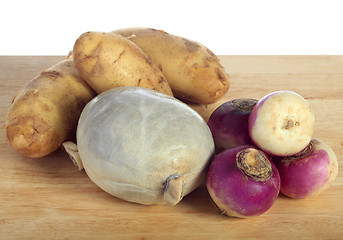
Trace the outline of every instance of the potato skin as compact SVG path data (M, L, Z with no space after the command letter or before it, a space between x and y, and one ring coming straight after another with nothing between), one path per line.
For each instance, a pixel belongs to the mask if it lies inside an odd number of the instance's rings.
M100 32L85 32L76 41L73 48L73 56L75 65L80 74L97 93L101 93L109 89L122 86L137 86L151 89L173 96L171 89L162 72L153 64L148 56L138 47L126 38L116 34Z
M218 101L228 90L230 85L228 76L216 55L211 52L208 48L194 41L170 34L159 30L148 28L127 28L116 30L112 32L128 38L143 50L161 70L167 79L172 90L175 96L183 100L196 103L209 104Z
M47 155L59 148L64 141L75 136L77 123L80 115L84 107L96 94L94 90L81 78L76 69L72 59L66 59L47 69L31 80L15 97L8 111L6 122L6 126L7 140L17 152L26 157L37 158Z

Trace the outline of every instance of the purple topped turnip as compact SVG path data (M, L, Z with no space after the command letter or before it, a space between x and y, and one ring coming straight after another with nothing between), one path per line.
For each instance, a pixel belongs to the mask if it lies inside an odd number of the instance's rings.
M238 146L224 151L217 155L210 165L207 175L207 181L206 183L208 191L213 202L220 210L224 215L242 218L261 215L271 208L277 198L280 190L280 177L277 169L273 162L272 163L266 154L259 150L250 146Z
M253 109L249 117L249 133L252 140L259 148L268 154L279 156L288 156L296 154L305 148L311 140L314 128L314 116L311 108L308 102L300 95L291 91L278 91L269 94L260 99Z
M211 130L215 143L217 150L220 151L241 145L251 145L252 143L249 135L248 128L248 120L250 113L254 106L258 101L254 99L235 99L224 103L217 108L211 115L209 119L208 124Z
M333 183L337 176L338 170L338 165L336 156L331 147L326 144L322 141L318 139L312 139L309 145L301 152L292 156L280 158L275 158L274 160L279 172L281 179L281 192L286 195L292 198L305 198L317 193L319 193L326 189Z

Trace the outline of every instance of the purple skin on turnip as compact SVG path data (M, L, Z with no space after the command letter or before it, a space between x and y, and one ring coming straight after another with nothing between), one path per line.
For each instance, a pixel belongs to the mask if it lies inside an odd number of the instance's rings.
M281 191L283 194L292 198L306 198L312 195L317 194L328 188L336 179L338 171L338 165L336 156L331 147L326 144L322 141L318 139L312 139L309 145L301 152L295 155L287 157L282 157L272 158L278 168L281 180Z
M248 126L250 136L255 145L267 154L278 156L288 156L296 154L305 148L311 140L314 128L314 115L308 102L300 95L291 91L278 91L269 94L260 99L253 109L249 117L249 122Z
M248 130L248 120L250 113L257 102L257 100L253 99L246 99L235 99L224 103L217 108L211 115L208 121L208 125L212 133L216 147L217 151L218 152L241 145L252 145Z
M277 169L273 162L261 151L251 146L244 145L225 150L216 156L211 163L207 174L206 185L210 196L213 202L224 215L235 217L244 218L261 215L271 208L276 200L280 190L280 177Z

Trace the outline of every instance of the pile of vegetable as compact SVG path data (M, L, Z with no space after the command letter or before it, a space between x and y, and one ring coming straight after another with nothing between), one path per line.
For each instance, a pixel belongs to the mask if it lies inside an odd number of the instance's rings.
M291 91L276 91L265 96L259 100L249 99L237 99L229 101L219 106L210 116L208 123L214 138L217 154L210 166L207 177L207 189L214 203L220 210L224 214L243 218L262 214L271 208L280 192L291 198L305 198L321 192L329 187L337 177L338 169L337 159L332 149L320 139L313 138L314 116L310 104L300 95Z
M229 77L216 55L200 43L158 30L147 28L129 28L108 32L87 32L80 35L67 59L43 71L28 83L13 99L6 119L6 130L8 142L21 155L33 158L43 157L63 147L80 170L84 169L91 180L102 189L114 196L127 201L148 205L155 204L166 204L175 205L205 181L210 197L223 214L242 218L260 215L272 207L280 192L292 198L304 198L320 192L330 186L337 176L337 159L331 148L322 141L313 137L314 118L311 107L303 97L291 91L280 91L269 94L261 99L234 99L223 104L214 111L207 122L191 105L196 104L204 105L215 103L227 93L230 85Z

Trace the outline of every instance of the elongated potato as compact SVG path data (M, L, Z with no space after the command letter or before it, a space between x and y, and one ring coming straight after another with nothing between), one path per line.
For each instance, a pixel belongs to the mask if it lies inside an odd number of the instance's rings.
M112 88L123 86L135 86L147 88L159 91L168 95L174 96L167 81L161 71L153 64L148 56L138 47L126 38L116 34L100 32L85 32L76 41L73 48L73 56L76 67L83 78L87 81L89 85L99 93Z
M144 51L161 70L166 78L175 96L179 98L190 102L207 104L216 102L229 90L229 77L219 62L219 59L206 47L194 41L170 34L163 31L147 28L127 28L117 30L112 32L128 38Z
M64 141L75 136L77 123L80 115L84 107L96 94L92 88L81 78L76 69L72 59L66 59L46 70L29 82L26 87L17 94L11 105L7 116L6 125L7 138L9 142L16 151L25 156L35 158L42 157L49 154L59 148Z

